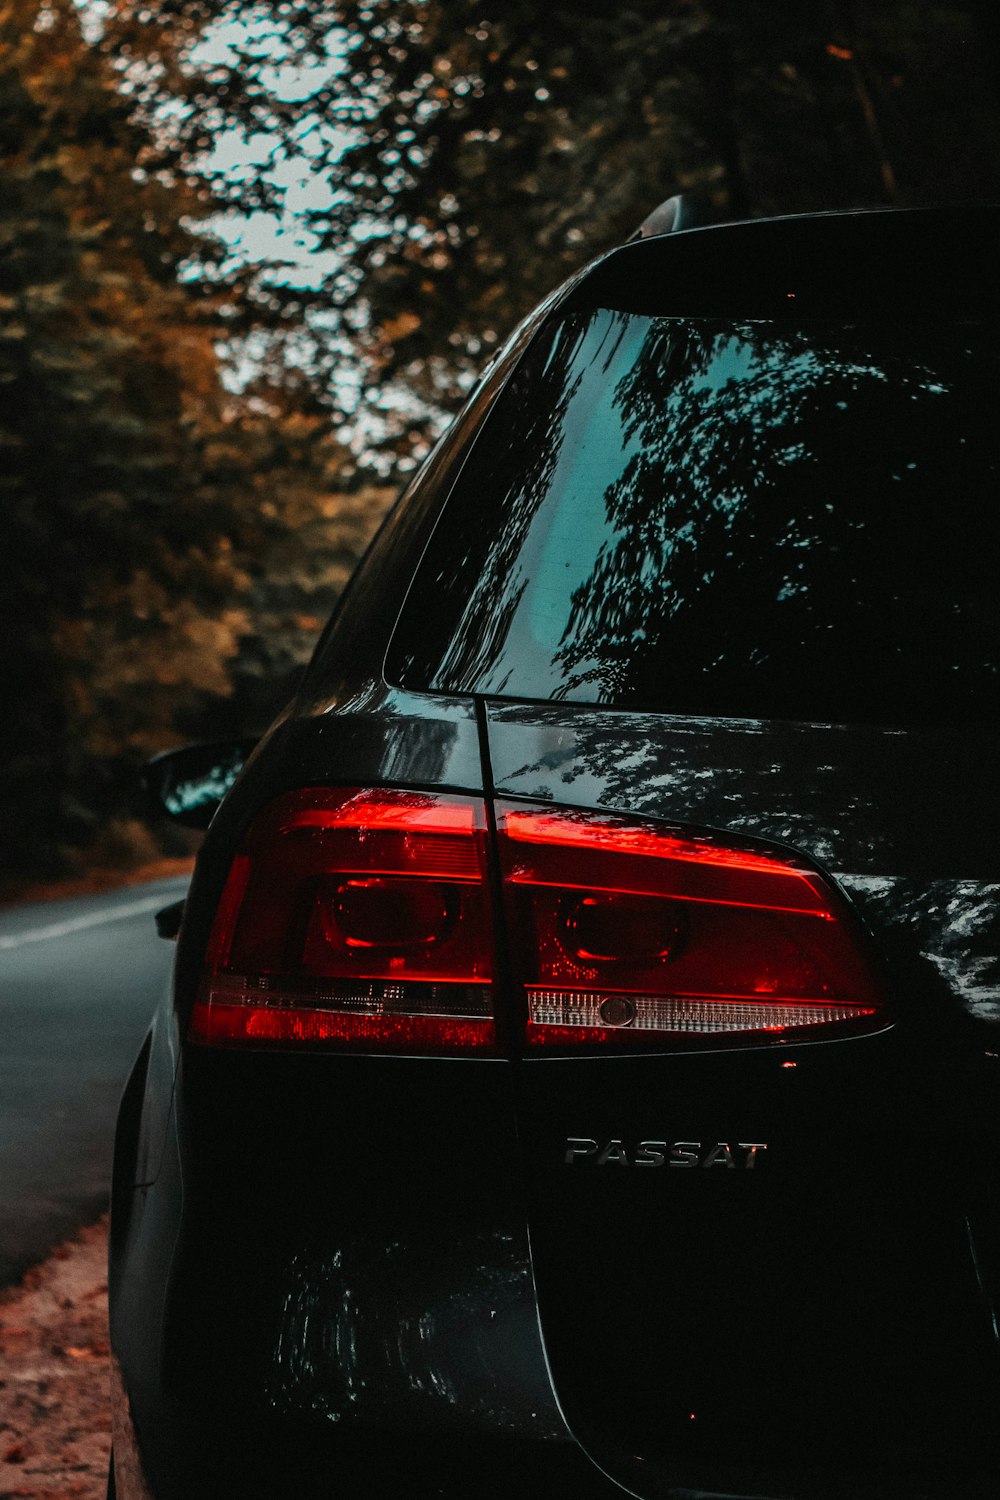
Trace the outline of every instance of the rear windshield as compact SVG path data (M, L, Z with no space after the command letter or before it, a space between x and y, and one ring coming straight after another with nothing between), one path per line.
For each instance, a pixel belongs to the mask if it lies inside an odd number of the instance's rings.
M405 604L389 660L389 676L413 688L712 715L890 723L995 717L997 675L997 359L982 330L967 326L796 326L792 323L656 317L600 309L568 313L541 334L488 416L442 513Z

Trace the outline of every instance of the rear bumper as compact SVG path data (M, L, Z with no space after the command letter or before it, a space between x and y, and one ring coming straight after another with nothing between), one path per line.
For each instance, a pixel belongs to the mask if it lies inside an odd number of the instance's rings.
M975 1500L996 1500L996 1474L966 1470L960 1454L948 1473L807 1469L777 1464L764 1473L747 1464L703 1464L695 1469L656 1467L622 1455L617 1471L620 1485L604 1475L572 1439L538 1443L518 1436L435 1438L411 1429L387 1430L323 1431L312 1424L271 1418L252 1422L160 1410L153 1439L142 1438L133 1422L123 1387L118 1382L113 1404L117 1500L303 1500L512 1500L614 1500L627 1493L645 1500L846 1500Z
M442 1091L423 1075L448 1064L410 1062L401 1068L351 1058L349 1071L330 1059L206 1056L191 1060L177 1090L156 1181L114 1194L111 1338L116 1361L113 1420L118 1500L328 1500L332 1497L539 1500L611 1500L625 1492L650 1500L843 1500L995 1500L996 1473L964 1472L961 1452L942 1474L931 1475L916 1461L860 1472L787 1464L768 1442L768 1463L706 1451L676 1462L594 1447L581 1427L579 1443L561 1414L541 1337L519 1151L504 1064L462 1064Z
M432 1500L508 1500L515 1494L528 1500L620 1500L622 1490L601 1475L575 1444L544 1445L517 1440L435 1440L415 1431L328 1434L305 1425L260 1423L227 1428L175 1418L162 1426L157 1443L137 1445L120 1456L116 1435L115 1459L118 1500L290 1500L331 1500L331 1495L352 1500Z
M426 1073L449 1065L348 1060L219 1055L190 1057L177 1088L156 1181L114 1193L111 1329L115 1359L114 1434L119 1500L186 1500L322 1494L462 1496L509 1493L606 1497L622 1493L591 1464L568 1432L552 1392L539 1330L505 1064L490 1063L449 1070L447 1090Z

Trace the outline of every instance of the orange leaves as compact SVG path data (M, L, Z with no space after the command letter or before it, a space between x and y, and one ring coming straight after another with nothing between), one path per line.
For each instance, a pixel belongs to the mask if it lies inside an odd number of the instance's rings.
M382 338L387 342L392 344L408 336L421 326L421 317L416 313L409 310L403 310L394 317L387 320L381 324L379 332Z

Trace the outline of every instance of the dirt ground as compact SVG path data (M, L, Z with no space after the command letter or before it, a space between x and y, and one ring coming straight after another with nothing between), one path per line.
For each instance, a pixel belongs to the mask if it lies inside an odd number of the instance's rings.
M21 1284L0 1292L0 1500L39 1496L55 1500L104 1500L110 1439L106 1261L107 1225L106 1217L56 1249L47 1261L27 1273Z

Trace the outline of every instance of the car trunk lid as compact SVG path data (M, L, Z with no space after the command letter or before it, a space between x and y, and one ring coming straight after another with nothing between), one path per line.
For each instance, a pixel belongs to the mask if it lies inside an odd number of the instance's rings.
M556 1391L581 1442L620 1475L638 1458L653 1465L726 1454L921 1465L976 1448L998 1395L996 1321L997 1199L989 1164L996 1150L997 982L1000 966L996 812L985 731L907 730L622 713L584 707L492 702L485 711L491 774L499 809L511 799L631 815L795 849L817 865L858 909L886 988L893 1026L874 1035L822 1042L677 1050L661 1043L623 1055L527 1055L518 1069L519 1118L540 1315Z

